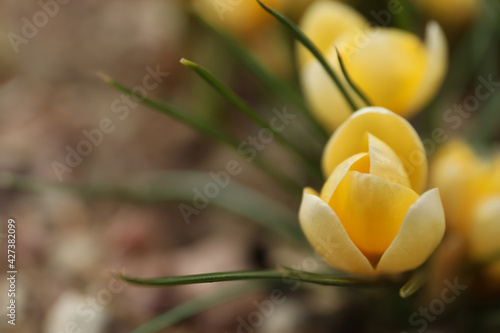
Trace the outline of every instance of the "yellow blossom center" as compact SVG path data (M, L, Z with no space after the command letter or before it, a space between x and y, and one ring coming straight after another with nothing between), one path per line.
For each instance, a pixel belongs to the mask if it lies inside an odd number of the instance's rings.
M334 191L326 201L336 213L354 244L360 249L367 258L376 262L392 243L398 232L409 208L415 203L419 196L409 187L410 183L406 172L400 160L390 147L373 135L367 134L367 140L368 153L360 154L356 162L352 163L343 175L335 189L331 188L333 179L324 185ZM342 163L339 168L344 168Z

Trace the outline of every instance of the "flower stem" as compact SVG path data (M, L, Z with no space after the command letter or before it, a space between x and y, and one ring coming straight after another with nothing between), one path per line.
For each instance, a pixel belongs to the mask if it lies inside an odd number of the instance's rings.
M340 91L351 108L353 112L359 109L358 108L349 94L331 67L322 55L321 53L308 37L289 19L282 14L264 4L261 0L257 0L257 1L261 7L273 16L287 28L299 42L311 52L320 63Z
M319 163L314 163L306 158L304 153L302 152L288 140L279 132L273 129L264 118L263 118L244 101L231 90L221 82L210 72L201 66L193 62L183 58L180 62L185 66L192 70L215 89L219 93L228 100L250 118L254 122L262 128L270 130L273 134L278 142L298 159L312 176L320 180L323 180L322 172L319 167Z
M186 113L177 110L170 106L142 96L104 74L100 73L99 76L103 81L119 91L124 93L145 105L169 116L191 127L213 139L222 143L237 151L240 144L237 140L221 132L208 124ZM293 179L283 173L265 160L261 156L256 156L253 160L254 164L278 182L285 188L291 190L297 196L301 196L303 186Z
M287 281L292 280L321 285L338 286L364 286L372 284L372 281L351 278L347 277L338 277L288 269L281 270L257 271L244 271L220 272L190 275L163 277L144 279L122 275L118 275L118 277L130 283L148 286L173 286L191 284L219 282L226 281L249 280Z

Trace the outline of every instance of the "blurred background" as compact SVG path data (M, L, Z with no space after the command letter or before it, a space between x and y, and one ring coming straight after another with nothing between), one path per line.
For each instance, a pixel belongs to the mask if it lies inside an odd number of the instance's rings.
M220 127L242 141L259 130L178 60L184 57L203 65L263 114L270 115L273 108L297 114L294 104L269 90L223 38L226 34L245 47L270 73L297 86L293 40L284 29L250 0L234 6L237 1L116 0L42 1L0 1L0 170L4 189L0 190L1 252L6 252L6 220L14 218L17 224L16 262L18 270L16 327L8 325L5 317L7 281L0 279L1 331L30 333L97 332L129 332L167 310L212 290L229 288L229 283L157 288L146 288L123 284L114 277L112 272L148 277L246 269L275 268L278 264L302 267L312 252L296 247L245 218L211 204L186 220L176 200L148 203L112 194L100 195L99 187L131 185L128 191L160 183L158 176L172 170L190 170L204 173L224 171L229 160L237 160L243 170L233 181L266 195L287 211L296 212L300 201L236 153L176 121L131 100L100 80L96 73L101 72L130 87L147 87L148 97L168 103ZM357 332L369 321L358 317L370 303L349 290L305 286L286 295L286 302L275 308L274 313L256 328L240 324L270 295L267 289L250 292L161 331L172 332ZM451 45L460 55L451 62L450 74L440 96L429 109L412 122L417 126L436 119L431 110L447 109L473 88L479 75L498 75L498 26L476 24L480 9L466 10L469 15L449 14L454 6L446 7L443 12L426 12L425 3L408 17L393 20L390 24L406 28L411 19L420 33L427 18L441 20ZM285 173L304 183L313 182L287 153L273 142L262 153ZM300 118L284 131L319 158L324 142L306 134ZM499 138L498 125L472 114L459 134L482 124L492 128L475 142ZM296 22L310 1L268 1ZM92 193L53 191L45 184L32 188L29 180L49 182L59 188L76 184L98 188ZM349 1L365 15L388 8L386 1ZM92 150L68 167L68 155L79 148ZM99 128L101 134L93 137L98 143L89 147L78 146ZM498 112L496 97L485 106L485 112ZM25 177L26 182L15 186L8 174ZM2 253L1 276L8 270Z

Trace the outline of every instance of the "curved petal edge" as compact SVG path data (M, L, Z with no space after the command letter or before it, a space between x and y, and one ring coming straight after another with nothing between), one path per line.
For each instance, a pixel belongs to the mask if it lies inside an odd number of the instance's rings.
M344 227L332 208L318 197L305 191L303 197L299 213L299 218L301 226L307 238L314 249L330 266L343 271L361 275L375 275L375 270L368 260L354 244L348 235Z
M378 264L376 269L378 273L387 274L393 274L411 270L416 268L424 263L438 246L444 236L445 228L445 217L443 208L438 189L433 189L424 193L410 208L404 219L400 229L393 242L382 256Z

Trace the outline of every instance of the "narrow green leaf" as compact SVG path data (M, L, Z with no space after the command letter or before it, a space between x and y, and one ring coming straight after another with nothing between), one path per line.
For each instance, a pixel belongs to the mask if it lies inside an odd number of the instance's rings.
M135 99L145 105L161 112L191 127L215 140L223 143L231 147L237 146L237 141L215 129L211 126L199 120L184 112L179 111L170 106L141 96L130 89L114 80L110 77L102 73L97 73L98 77L102 79L107 84L119 91Z
M365 286L373 283L370 281L344 277L339 277L285 269L286 270L264 271L246 271L220 272L180 276L176 276L153 278L145 279L122 275L118 275L118 277L130 283L135 284L149 286L173 286L191 284L219 282L227 281L250 280L284 281L295 280L308 283L333 286Z
M195 299L186 302L154 318L148 322L133 330L131 333L153 333L171 326L178 323L183 320L191 317L201 312L212 308L223 303L227 302L242 296L254 293L260 290L264 287L262 284L250 283L245 283L245 284L217 290Z
M322 173L319 167L319 163L315 163L305 157L305 154L296 147L279 132L273 129L264 118L263 118L244 101L239 97L230 89L221 82L210 72L201 66L193 62L183 58L180 62L184 65L192 70L215 89L218 92L246 115L254 122L262 128L270 130L274 135L277 141L297 158L311 175L322 181L324 180Z
M270 87L275 92L281 96L286 100L296 105L309 122L313 131L319 135L322 141L326 141L328 139L329 135L312 114L305 102L303 97L297 89L275 76L258 61L239 41L221 30L214 27L209 23L205 21L202 17L197 16L204 25L209 28L250 71L254 75L266 86Z
M207 173L188 171L171 171L166 173L148 173L148 175L131 179L125 184L114 185L60 182L40 181L13 174L2 174L0 178L0 188L14 190L19 190L44 194L53 191L63 191L90 198L101 198L125 200L147 203L159 203L171 201L184 202L192 206L194 194L193 189L203 190L205 185L214 181ZM245 218L267 229L282 238L301 246L307 244L298 225L297 214L275 201L231 179L225 188L220 189L219 195L211 199L210 203L220 208Z
M346 79L346 80L351 87L355 92L362 100L365 104L365 106L371 106L373 105L368 99L361 91L351 79L347 72L346 68L345 68L343 60L340 53L338 49L336 48L337 55L342 72Z
M421 22L424 21L420 13L412 2L413 1L409 1L404 4L402 9L399 13L394 15L395 26L399 28L410 32L415 33L417 25L417 22Z
M285 26L301 44L309 50L313 54L323 67L334 82L338 88L353 111L356 111L358 108L331 67L328 63L324 58L321 53L308 37L289 19L282 14L266 5L260 0L256 0L264 10L265 10L273 16Z
M228 100L245 114L257 124L264 128L268 127L267 121L258 114L245 102L239 97L231 90L221 82L211 73L207 70L198 64L188 60L184 58L180 59L180 63L192 70L215 89L219 93Z
M133 91L129 88L117 82L110 77L98 72L98 76L106 83L119 91L132 97L136 100L149 107L167 115L193 128L215 140L220 142L228 146L238 152L239 142L214 128L210 125L203 122L186 113L179 111L168 105L141 96ZM263 171L265 172L284 187L290 190L297 196L301 196L302 192L303 186L276 168L258 155L253 159L253 163Z

